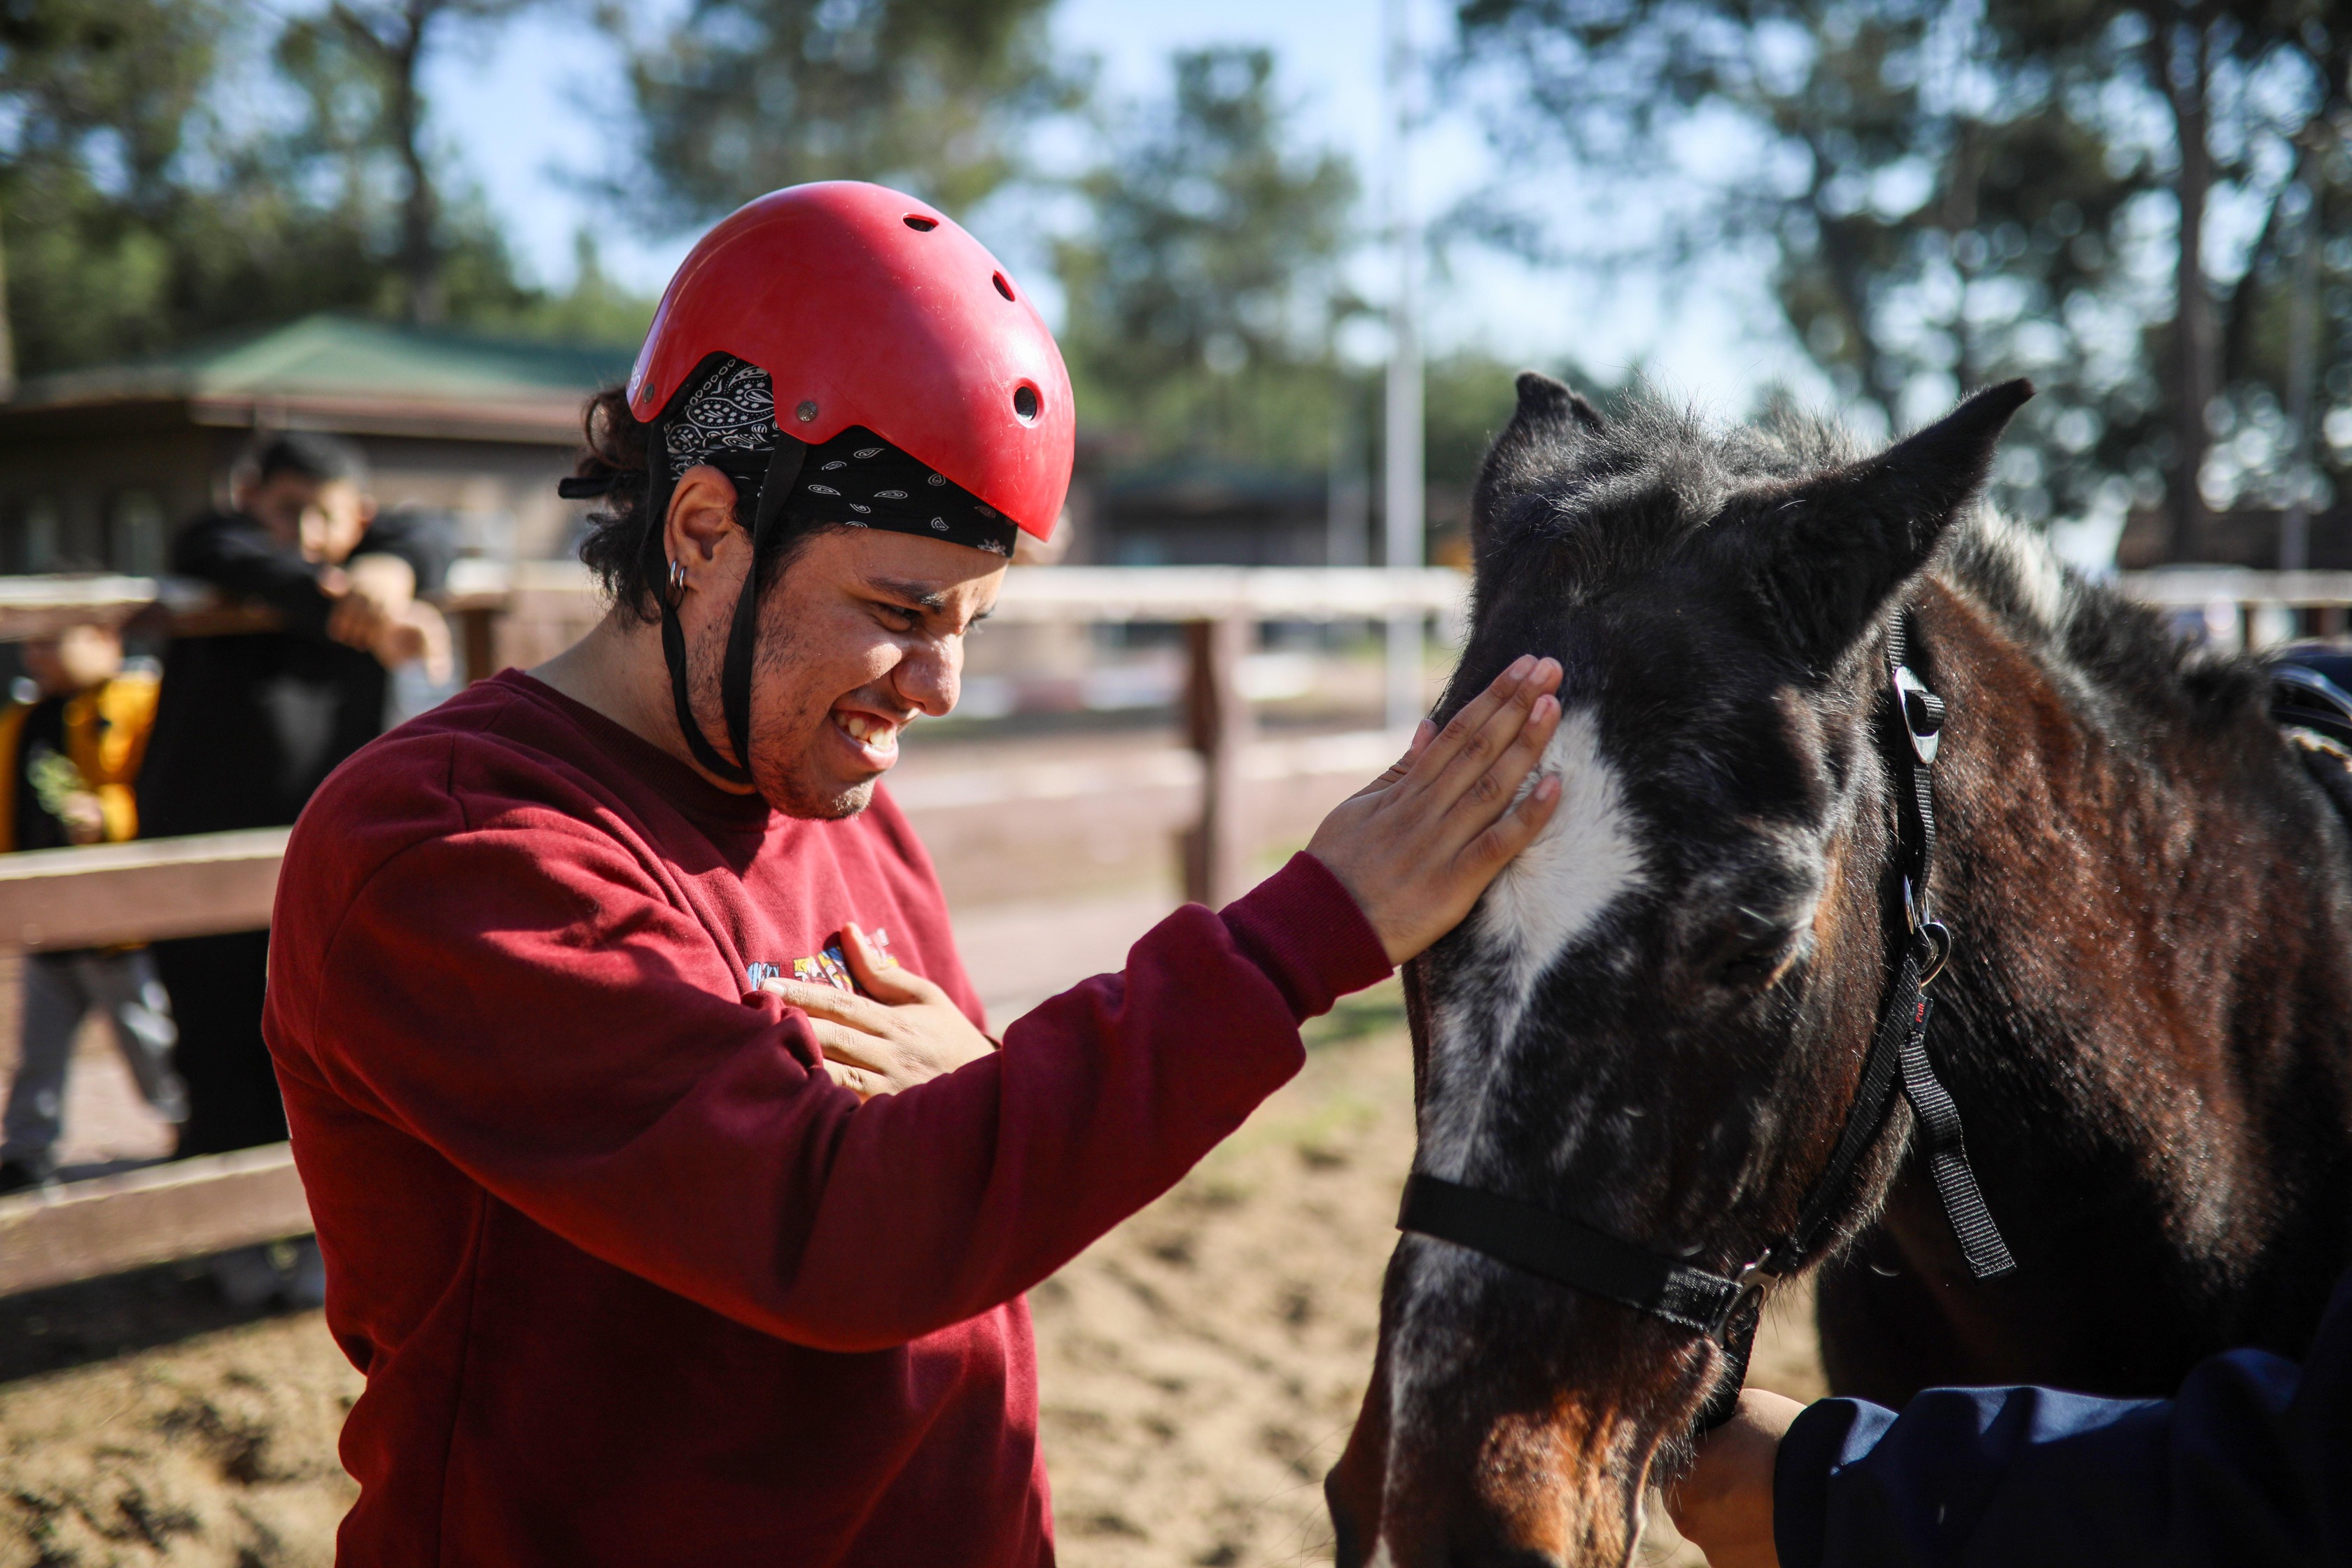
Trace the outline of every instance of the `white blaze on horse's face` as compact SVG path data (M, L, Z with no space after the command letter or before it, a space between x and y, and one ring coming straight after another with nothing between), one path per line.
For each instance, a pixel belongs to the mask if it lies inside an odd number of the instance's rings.
M1512 1040L1538 981L1559 958L1598 926L1607 910L1644 880L1642 850L1617 769L1602 752L1594 709L1582 704L1564 715L1538 773L1560 779L1561 798L1544 831L1495 879L1474 913L1465 933L1474 952L1468 962L1492 981L1441 1005L1432 1021L1428 1121L1423 1131L1424 1169L1461 1180L1482 1136L1486 1096L1508 1089L1493 1066Z
M1504 1037L1511 1034L1538 978L1573 942L1594 928L1608 907L1640 882L1643 860L1616 769L1602 753L1594 710L1586 704L1565 715L1549 747L1540 772L1559 777L1560 803L1541 834L1496 879L1478 910L1478 936L1495 951L1508 952L1507 1013L1494 1021Z

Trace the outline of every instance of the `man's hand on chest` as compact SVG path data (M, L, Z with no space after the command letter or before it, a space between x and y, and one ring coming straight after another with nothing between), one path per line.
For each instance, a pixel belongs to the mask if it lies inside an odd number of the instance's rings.
M777 977L765 980L761 986L806 1014L824 1056L826 1073L864 1100L908 1088L988 1055L997 1048L938 986L877 952L861 930L854 924L845 927L843 946L852 975L864 995L825 984Z

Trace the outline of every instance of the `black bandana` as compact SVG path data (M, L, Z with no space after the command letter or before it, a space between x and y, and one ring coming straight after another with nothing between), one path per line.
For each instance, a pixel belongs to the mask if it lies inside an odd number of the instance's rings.
M975 496L863 426L853 426L807 450L784 514L791 524L837 523L937 537L1009 558L1018 534L1016 526ZM767 371L739 359L722 358L667 423L665 443L671 483L697 464L709 463L727 473L746 500L755 500L766 478L770 458L782 437L774 424L772 384Z
M766 458L776 447L779 434L773 420L772 381L764 369L730 356L719 356L667 424L665 432L669 479L674 486L688 468L703 462L731 468L723 459L730 457L756 458L760 465L751 471L763 472Z

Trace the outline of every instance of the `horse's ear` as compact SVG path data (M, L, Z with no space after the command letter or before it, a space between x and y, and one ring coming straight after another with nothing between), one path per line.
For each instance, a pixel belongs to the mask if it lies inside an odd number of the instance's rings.
M1561 382L1529 370L1517 377L1517 405L1510 422L1491 447L1475 486L1471 513L1473 552L1481 552L1496 521L1549 469L1547 458L1557 458L1576 442L1605 429L1601 416L1590 402Z
M1979 392L1942 419L1870 458L1751 499L1752 513L1724 536L1765 596L1790 651L1810 668L1825 668L1874 628L1893 595L1927 562L1950 525L1980 491L1989 475L1997 441L2014 413L2034 394L2031 382L2020 378Z
M1517 402L1513 426L1539 425L1556 427L1571 421L1584 434L1599 435L1605 426L1600 413L1587 399L1563 383L1537 372L1522 372L1515 381Z

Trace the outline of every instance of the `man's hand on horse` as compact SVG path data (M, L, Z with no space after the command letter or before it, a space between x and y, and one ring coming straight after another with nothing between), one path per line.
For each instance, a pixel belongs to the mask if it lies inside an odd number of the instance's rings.
M1560 720L1559 662L1523 655L1439 731L1424 720L1404 756L1376 781L1336 808L1322 823L1307 847L1350 891L1394 964L1414 957L1459 922L1496 875L1536 837L1555 810L1561 788L1556 776L1546 775L1522 795L1521 787L1537 766Z
M824 984L773 978L762 986L806 1014L824 1055L826 1073L864 1100L911 1087L992 1053L996 1047L936 984L876 952L854 923L843 931L843 950L863 994Z

